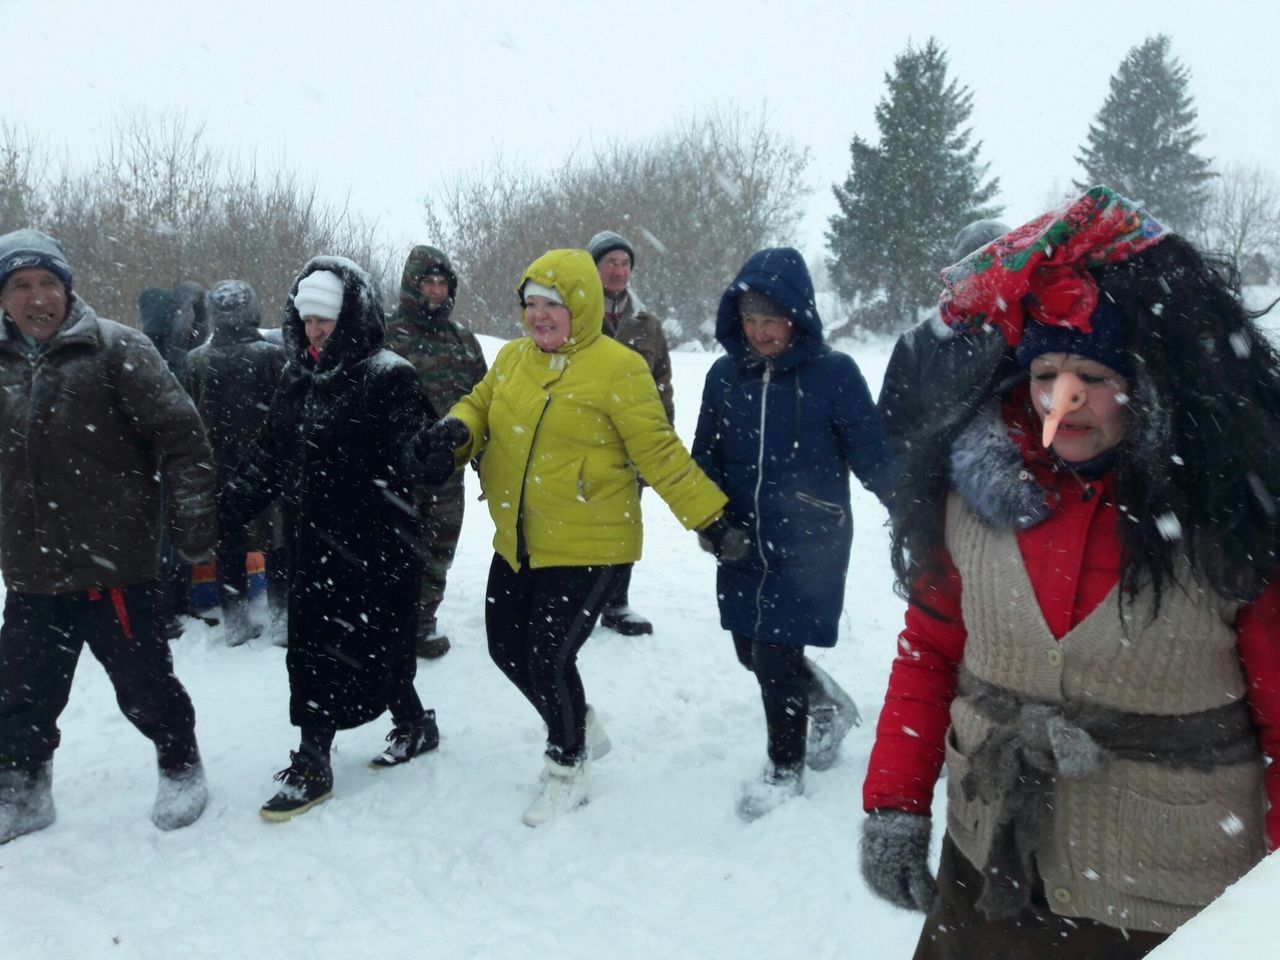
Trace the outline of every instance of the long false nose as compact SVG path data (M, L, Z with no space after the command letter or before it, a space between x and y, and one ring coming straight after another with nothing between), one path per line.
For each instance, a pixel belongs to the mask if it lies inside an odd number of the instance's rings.
M1048 449L1064 416L1082 407L1086 401L1086 386L1078 375L1069 371L1060 371L1055 378L1052 392L1049 398L1049 405L1043 424L1042 442L1044 447Z

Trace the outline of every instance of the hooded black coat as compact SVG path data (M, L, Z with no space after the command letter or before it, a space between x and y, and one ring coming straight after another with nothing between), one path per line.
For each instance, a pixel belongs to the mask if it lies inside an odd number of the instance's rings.
M323 268L341 276L345 285L339 320L318 360L311 358L302 320L294 304L298 281L291 289L282 326L287 362L263 427L221 500L221 518L228 523L243 522L272 498L282 496L292 579L289 600L289 642L287 658L291 694L290 719L297 726L348 728L376 718L414 676L420 526L406 454L413 434L428 420L428 404L412 365L383 347L384 319L379 294L367 274L346 258L313 257L298 279Z

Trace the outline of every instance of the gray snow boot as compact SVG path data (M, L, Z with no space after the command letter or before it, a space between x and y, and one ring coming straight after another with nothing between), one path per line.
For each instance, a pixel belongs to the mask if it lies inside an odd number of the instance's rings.
M822 771L829 769L837 759L842 741L853 726L860 725L861 717L854 701L828 674L806 657L805 664L810 674L809 695L809 721L805 761L811 770Z
M288 647L288 609L287 602L281 602L274 598L269 598L268 605L270 622L268 629L268 634L272 644L279 647Z
M17 837L44 829L55 821L56 813L51 790L52 761L37 766L34 770L15 769L0 771L0 844L4 844Z
M171 770L160 769L158 787L152 813L152 821L161 830L168 831L188 826L200 817L207 805L208 793L205 775L201 762L197 759L194 763Z
M224 589L221 599L223 629L225 642L229 646L240 646L261 635L262 628L253 623L250 617L248 597Z
M803 765L798 763L794 766L778 766L769 760L759 780L744 784L736 809L737 815L745 821L751 822L769 813L787 801L803 794Z
M166 741L156 744L159 780L151 818L159 829L168 831L188 826L201 816L207 803L208 794L205 776L194 734L174 741Z

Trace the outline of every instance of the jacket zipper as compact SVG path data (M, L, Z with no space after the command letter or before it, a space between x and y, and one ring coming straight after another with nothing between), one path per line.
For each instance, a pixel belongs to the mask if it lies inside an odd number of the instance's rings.
M551 401L549 396L541 409L531 435L529 450L521 483L516 522L516 562L518 566L523 566L530 560L527 549L523 527L523 509L534 445L536 441L541 422Z
M762 565L762 573L757 585L755 605L756 614L754 634L758 637L763 618L762 608L764 587L769 571L769 565L765 554L762 536L763 528L760 497L763 484L766 432L766 421L768 390L771 379L772 361L766 361L762 382L759 428L759 440L757 466L757 480L753 498L754 509L756 520L755 543Z

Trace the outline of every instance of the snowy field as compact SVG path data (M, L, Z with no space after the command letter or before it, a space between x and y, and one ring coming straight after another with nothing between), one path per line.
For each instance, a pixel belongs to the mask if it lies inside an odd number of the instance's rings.
M120 715L101 667L86 653L75 682L53 773L59 820L49 829L0 847L0 960L99 958L160 960L482 958L486 960L712 958L907 958L913 950L921 919L873 899L857 869L861 782L901 620L902 604L892 593L883 510L859 487L854 495L855 539L839 646L815 657L858 701L867 723L847 739L842 760L828 772L808 775L805 796L748 826L732 812L739 785L759 772L764 760L764 724L755 680L739 667L714 609L714 564L650 492L645 498L646 548L632 586L632 604L655 621L655 636L630 640L599 627L579 658L589 696L614 742L614 751L593 767L591 805L535 831L519 821L541 769L542 727L536 716L487 658L483 624L483 587L491 556L489 519L470 472L468 514L440 621L454 643L445 659L421 664L416 686L437 713L443 740L439 751L398 769L368 768L391 725L387 719L337 735L334 799L292 822L268 825L257 814L297 738L288 721L284 652L261 641L235 650L222 645L217 630L194 622L174 647L177 672L193 697L211 790L209 809L193 827L163 835L148 820L156 775L151 747ZM1273 858L1157 953L1159 960L1212 956L1273 957L1280 919L1270 905L1280 877L1280 859ZM678 432L691 441L703 379L714 354L681 352L673 356ZM877 392L891 342L845 343Z

